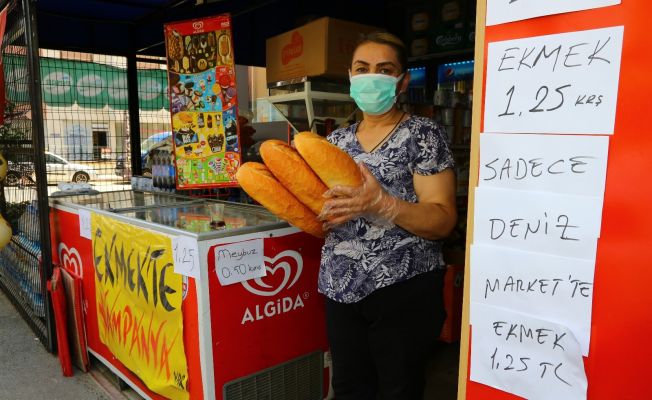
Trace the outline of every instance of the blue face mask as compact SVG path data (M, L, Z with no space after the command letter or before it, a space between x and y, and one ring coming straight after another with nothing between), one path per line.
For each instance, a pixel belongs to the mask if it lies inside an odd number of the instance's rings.
M372 115L380 115L389 111L395 103L397 95L397 84L403 77L403 73L398 77L382 74L362 74L350 76L350 96L353 98L357 105L364 113Z

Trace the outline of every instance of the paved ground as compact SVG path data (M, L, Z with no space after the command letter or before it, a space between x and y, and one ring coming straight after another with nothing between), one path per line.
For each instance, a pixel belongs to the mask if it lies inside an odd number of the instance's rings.
M115 377L96 364L89 374L75 369L73 377L66 378L62 376L58 357L47 352L7 298L4 292L0 290L0 400L34 400L38 399L59 400L73 399L78 400L128 400L141 399L131 390L119 391L115 383ZM427 374L428 378L424 400L455 400L456 394L459 344L440 344L430 360Z
M77 399L81 400L90 399L100 399L104 400L125 398L117 389L106 386L101 377L97 379L96 374L86 374L75 369L75 376L67 378L62 375L58 358L47 352L7 298L4 292L0 291L0 400L32 400L41 399L60 400Z
M457 397L457 385L459 357L459 343L449 344L439 342L429 361L426 371L426 384L424 396L424 400L455 400Z

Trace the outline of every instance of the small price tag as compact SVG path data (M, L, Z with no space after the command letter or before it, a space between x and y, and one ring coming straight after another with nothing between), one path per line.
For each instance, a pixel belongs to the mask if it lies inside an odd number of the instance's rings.
M224 286L240 282L265 276L266 272L263 253L263 239L256 239L247 241L220 246L217 246L214 251L216 272L220 284Z
M88 239L92 239L91 228L91 215L90 211L83 209L79 209L78 216L79 214L80 230L80 236Z
M172 243L174 263L174 271L179 274L192 277L198 280L200 279L200 274L198 242L195 238L184 236L178 236L173 238L172 239Z

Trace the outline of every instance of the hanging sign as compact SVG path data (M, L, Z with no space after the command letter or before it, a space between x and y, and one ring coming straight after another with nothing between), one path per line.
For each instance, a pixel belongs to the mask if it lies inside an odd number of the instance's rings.
M204 19L166 24L165 29L173 136L177 178L177 188L182 189L207 187L236 186L235 174L241 161L239 132L237 118L237 98L230 15L221 15Z

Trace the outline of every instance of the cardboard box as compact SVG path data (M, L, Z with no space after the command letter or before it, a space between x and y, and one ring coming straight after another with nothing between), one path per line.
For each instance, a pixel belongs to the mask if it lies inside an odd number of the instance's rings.
M374 27L326 17L311 22L301 27L266 40L266 56L267 82L278 82L306 76L311 77L321 76L331 78L347 79L353 52L361 34L369 33L381 29Z

